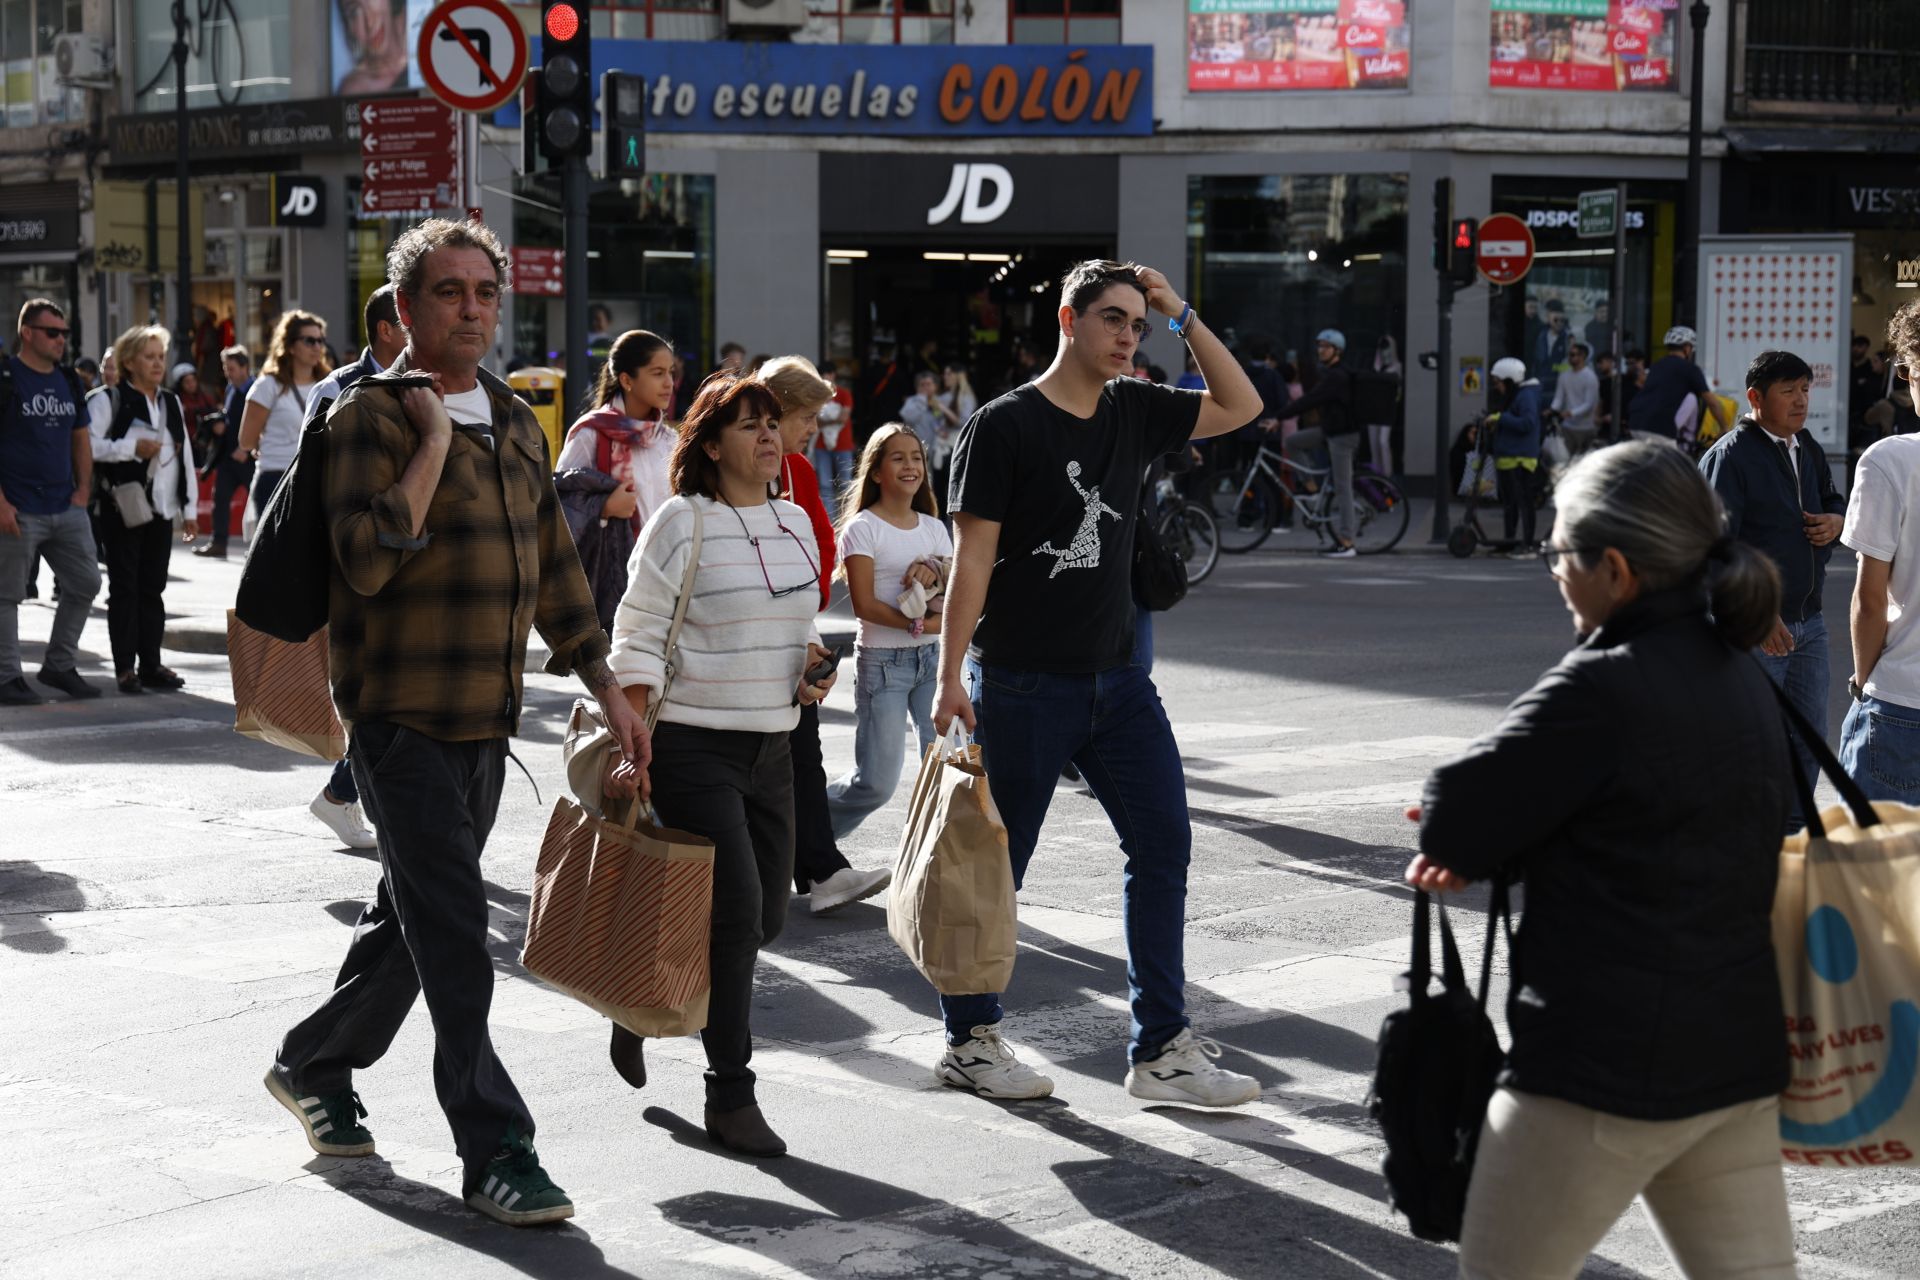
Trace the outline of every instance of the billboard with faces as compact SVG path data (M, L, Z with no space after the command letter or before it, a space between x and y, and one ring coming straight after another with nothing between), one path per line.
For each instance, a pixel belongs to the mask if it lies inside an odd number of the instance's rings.
M413 52L423 23L433 7L433 0L333 0L332 33L331 39L334 92L341 97L368 97L422 86Z

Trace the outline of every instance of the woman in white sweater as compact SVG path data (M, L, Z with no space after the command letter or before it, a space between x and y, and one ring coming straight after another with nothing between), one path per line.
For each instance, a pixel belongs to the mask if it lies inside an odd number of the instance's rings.
M755 1101L749 1014L756 953L783 928L794 857L793 790L788 738L802 707L825 698L834 677L808 685L803 674L826 654L814 629L821 570L807 515L798 506L767 497L782 460L778 402L763 385L743 378L717 377L705 383L684 422L669 466L674 494L643 527L615 619L612 664L632 706L644 716L659 698L649 760L614 758L604 787L609 797L649 796L661 824L710 838L715 843L709 1018L702 1036L707 1055L705 1128L713 1142L743 1155L783 1155L786 1145L768 1126ZM615 1024L610 1054L621 1075L636 1088L645 1085L643 1041ZM672 655L666 644L698 527L701 547L684 621Z

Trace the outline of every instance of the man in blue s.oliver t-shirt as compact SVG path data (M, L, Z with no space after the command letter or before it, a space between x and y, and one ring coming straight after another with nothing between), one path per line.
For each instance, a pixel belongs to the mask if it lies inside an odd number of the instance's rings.
M76 699L99 695L76 671L76 646L101 580L88 511L92 471L91 439L76 376L62 366L69 330L63 310L50 300L38 297L25 303L19 316L18 354L7 361L5 378L0 381L0 705L33 705L42 700L25 678L18 639L18 607L26 592L28 569L39 557L52 565L60 601L38 680Z
M1194 439L1223 436L1259 418L1263 402L1242 367L1156 270L1109 261L1074 266L1062 282L1058 354L1044 374L981 408L963 429L952 462L949 503L955 521L956 551L944 614L935 724L943 733L955 717L978 731L989 784L1007 831L1015 883L1022 881L1063 765L1074 763L1114 823L1126 858L1122 892L1132 1018L1127 1089L1135 1098L1224 1107L1258 1097L1258 1081L1215 1066L1218 1046L1191 1033L1184 1008L1184 909L1191 834L1180 751L1149 674L1135 662L1131 562L1144 475L1152 461ZM943 1083L1000 1099L1050 1095L1053 1082L1019 1062L999 1033L999 994L941 995L948 1047L934 1071ZM1130 377L1134 352L1151 328L1148 311L1159 312L1188 343L1208 390L1182 392Z

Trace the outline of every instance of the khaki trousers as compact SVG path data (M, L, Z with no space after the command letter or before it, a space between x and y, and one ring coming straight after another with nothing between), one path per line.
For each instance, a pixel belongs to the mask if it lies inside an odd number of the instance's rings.
M1797 1274L1779 1144L1777 1098L1763 1099L1677 1121L1645 1121L1618 1117L1556 1099L1501 1088L1493 1097L1480 1139L1462 1235L1460 1274L1470 1280L1570 1280L1636 1197L1642 1198L1662 1242L1688 1280L1792 1280Z

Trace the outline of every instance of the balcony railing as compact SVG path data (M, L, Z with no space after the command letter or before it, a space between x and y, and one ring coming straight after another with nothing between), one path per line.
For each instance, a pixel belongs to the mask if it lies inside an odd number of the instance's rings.
M1920 28L1915 25L1911 0L1741 0L1737 8L1736 31L1739 42L1735 96L1748 104L1872 111L1901 110L1920 99Z

